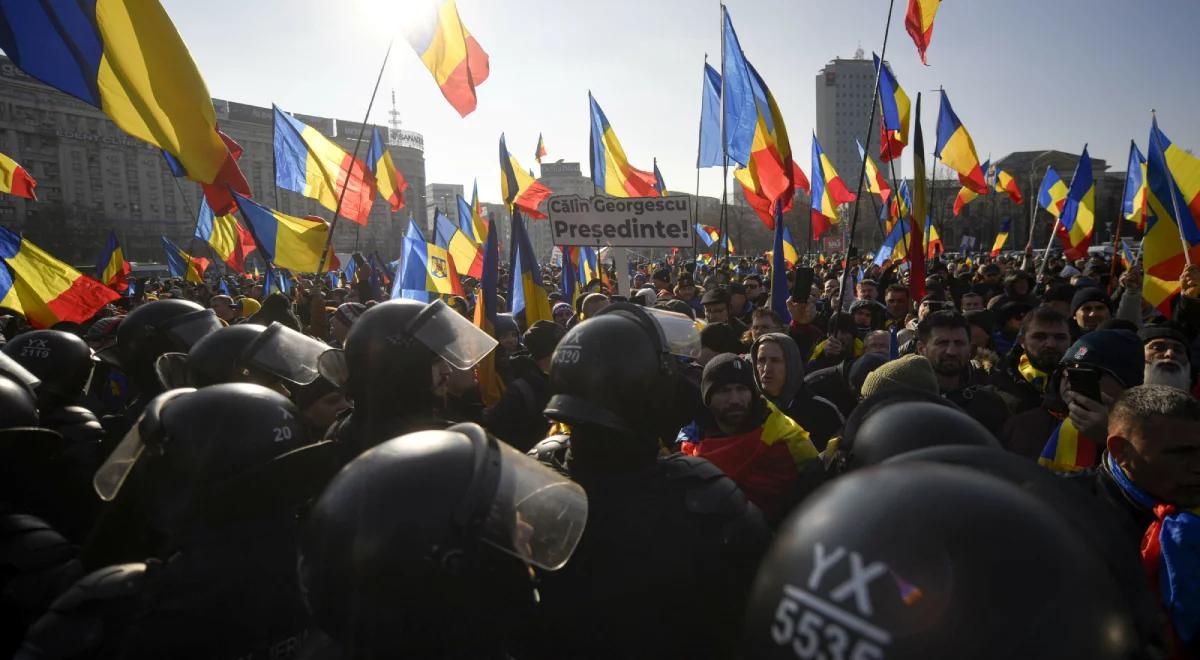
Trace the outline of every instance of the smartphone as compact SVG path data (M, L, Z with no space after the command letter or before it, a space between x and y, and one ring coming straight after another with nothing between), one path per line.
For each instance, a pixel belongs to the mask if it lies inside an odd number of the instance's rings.
M806 267L798 267L794 269L795 274L795 278L790 295L792 299L801 304L807 303L810 297L814 276L814 269Z
M1088 368L1068 367L1065 372L1068 379L1070 390L1097 402L1101 402L1100 379L1100 374L1097 370Z

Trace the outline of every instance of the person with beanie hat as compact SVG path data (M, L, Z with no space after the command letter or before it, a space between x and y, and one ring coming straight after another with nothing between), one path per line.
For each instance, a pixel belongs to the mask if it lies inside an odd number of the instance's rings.
M481 424L498 437L524 453L546 437L550 424L542 413L549 401L551 394L548 375L553 352L567 331L555 322L540 320L532 324L522 337L527 352L515 354L508 361L509 371L512 376L501 398L494 406L483 409Z
M353 324L367 309L364 304L355 302L347 302L338 306L330 318L330 346L341 347Z
M1071 302L1071 315L1075 322L1075 328L1073 335L1077 338L1084 333L1090 332L1097 329L1100 324L1112 317L1111 303L1109 297L1102 289L1094 287L1082 288L1075 292Z
M857 336L857 328L850 313L837 313L830 320L830 332L827 338L816 344L809 359L807 366L808 371L814 371L835 365L840 362L853 360L861 356L865 350L865 345Z
M1124 389L1142 384L1144 373L1144 351L1138 336L1127 330L1100 330L1086 333L1067 350L1050 379L1043 405L1013 417L1006 423L999 435L1002 444L1006 449L1025 456L1058 473L1073 473L1093 470L1098 464L1106 434L1108 410ZM1085 393L1072 390L1068 370L1091 371L1099 384L1100 400L1095 400Z
M705 365L712 359L720 354L743 354L747 348L741 341L741 334L734 327L727 323L709 323L700 333L701 345L701 353L698 361L701 365Z
M555 322L565 329L574 313L571 305L566 302L557 302L552 308L552 316Z
M922 355L906 355L894 360L888 361L874 369L866 376L860 389L860 396L865 399L881 392L896 390L912 390L935 395L939 392L937 378L928 360Z
M761 509L769 521L778 523L797 502L805 469L822 470L818 453L807 431L760 394L755 383L755 370L750 362L734 354L722 354L715 357L705 366L701 381L701 395L706 414L681 432L680 448L683 453L708 459L734 481L751 501ZM688 435L689 427L696 435Z

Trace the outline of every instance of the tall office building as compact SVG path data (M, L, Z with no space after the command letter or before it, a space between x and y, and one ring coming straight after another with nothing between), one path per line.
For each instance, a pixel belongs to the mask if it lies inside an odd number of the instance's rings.
M427 236L432 237L434 229L435 209L440 211L450 219L457 227L459 219L457 197L464 195L464 186L460 184L428 183L425 188L426 217L428 222L426 226L429 230Z
M202 244L192 241L201 191L197 182L172 177L159 150L122 132L103 113L24 74L6 58L0 56L0 151L25 166L38 182L38 202L0 194L0 224L22 233L51 253L90 272L111 228L116 231L128 260L162 262L164 257L159 236L165 236L198 256L212 256ZM345 220L338 222L334 243L337 252L376 251L389 260L397 254L410 212L425 225L425 178L422 135L398 128L395 121L391 127L378 126L396 165L408 182L404 209L393 215L386 203L378 198L365 228ZM315 215L328 220L333 214L313 200L274 186L272 109L217 99L212 100L221 129L245 148L239 163L256 200L293 216ZM354 153L361 123L297 114L297 118L336 141L347 153ZM369 125L358 155L364 160L372 133Z
M872 60L866 58L863 50L859 47L853 59L834 58L817 74L815 84L816 114L816 133L824 151L850 190L856 186L862 163L855 142L856 138L862 141L875 161L879 164L879 117L877 113L869 139L863 139L871 113L875 82L875 71ZM793 145L793 152L799 152L798 145Z

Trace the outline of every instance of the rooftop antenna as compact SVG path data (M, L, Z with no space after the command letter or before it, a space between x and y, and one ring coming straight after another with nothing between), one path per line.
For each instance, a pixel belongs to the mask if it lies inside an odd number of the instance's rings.
M389 126L394 130L399 130L402 123L400 119L400 114L397 109L396 102L395 90L391 89L392 108L388 113L390 117L389 122Z

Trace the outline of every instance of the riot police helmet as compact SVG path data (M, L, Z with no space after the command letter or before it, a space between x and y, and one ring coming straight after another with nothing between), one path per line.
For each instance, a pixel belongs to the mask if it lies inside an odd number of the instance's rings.
M71 403L84 393L90 380L97 359L93 351L83 339L76 335L62 331L45 329L25 332L9 340L2 348L4 353L33 373L42 382L36 389L40 405L44 407L54 407Z
M131 311L118 326L116 345L98 353L100 358L122 370L143 390L154 391L160 389L154 369L157 358L167 352L186 352L201 338L223 326L213 311L191 301L180 299L164 299L150 302Z
M318 358L330 347L276 321L265 327L257 324L239 324L219 329L201 338L186 354L173 352L159 356L155 366L160 381L167 390L182 387L204 387L215 384L233 382L250 382L274 388L281 382L299 386L307 385L318 377Z

